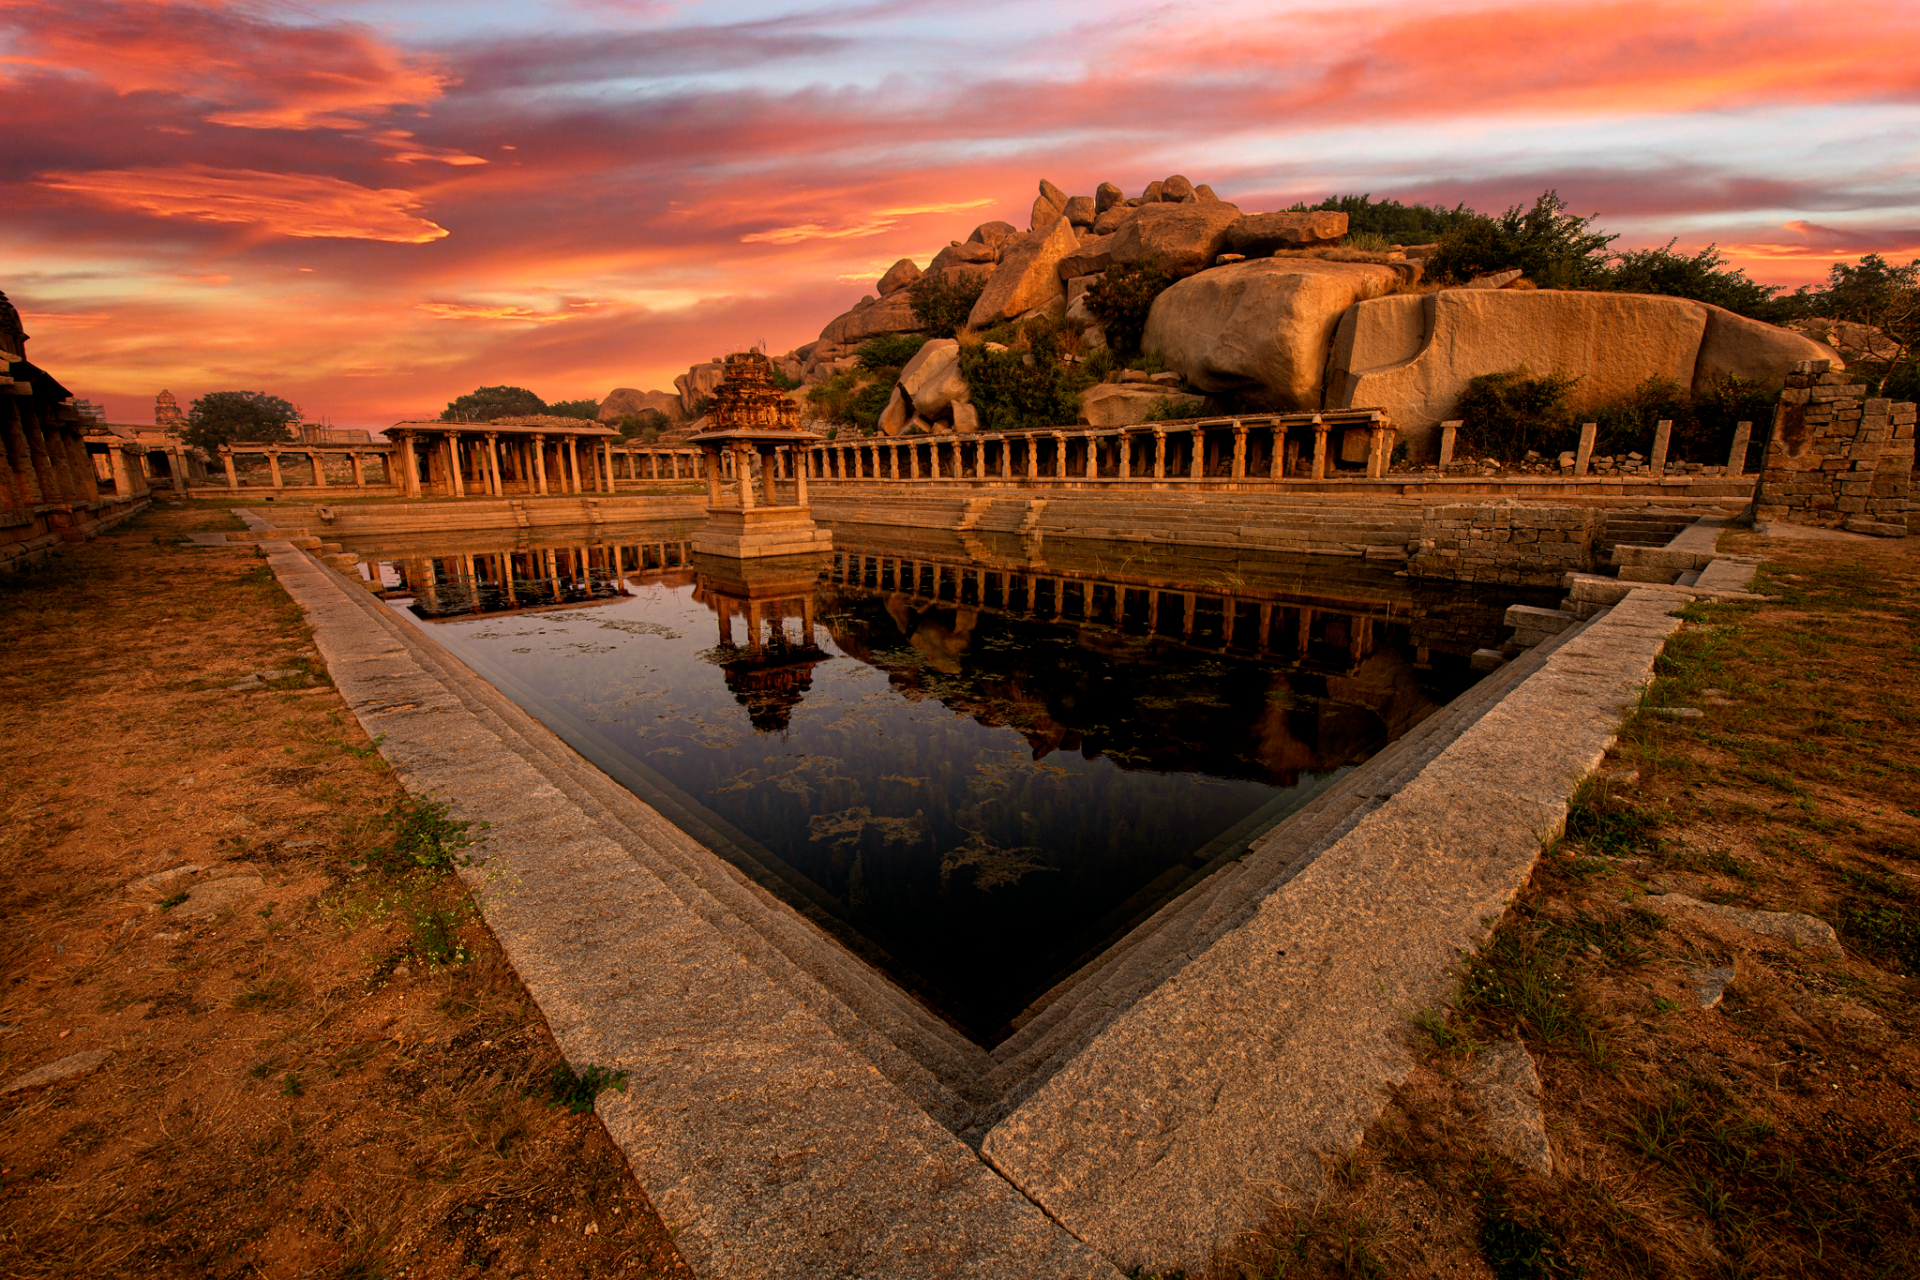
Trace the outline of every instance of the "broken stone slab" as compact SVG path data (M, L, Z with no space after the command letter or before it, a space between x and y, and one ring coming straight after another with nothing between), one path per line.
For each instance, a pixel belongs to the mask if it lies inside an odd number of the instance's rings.
M1540 1099L1544 1091L1534 1062L1524 1045L1516 1041L1499 1041L1478 1050L1461 1079L1484 1110L1493 1147L1521 1166L1550 1177L1554 1169L1553 1153L1545 1129Z
M186 919L203 919L217 916L265 888L264 880L255 874L240 874L201 882L187 890L187 900L173 911Z
M1908 528L1903 524L1870 520L1864 517L1854 516L1844 521L1842 527L1846 531L1874 536L1894 538L1902 538L1908 535Z
M1697 968L1689 971L1689 979L1692 984L1697 1004L1703 1010L1713 1009L1721 1003L1727 988L1734 981L1736 974L1733 968L1716 967L1712 968Z
M1647 897L1642 905L1665 914L1678 910L1697 912L1727 922L1747 931L1783 939L1813 953L1837 957L1843 954L1843 948L1832 926L1814 917L1799 913L1759 911L1708 903L1680 893L1667 893Z
M85 1050L67 1056L17 1076L0 1088L1 1096L88 1074L100 1068L112 1056L109 1050Z
M143 896L149 894L158 894L163 896L176 885L185 881L205 869L203 865L190 863L142 877L131 882L125 886L124 892L131 896Z
M1579 621L1571 612L1517 604L1508 608L1503 619L1505 625L1516 630L1515 641L1523 647L1531 647L1549 637L1559 634Z
M1474 651L1470 658L1470 668L1477 672L1490 672L1505 664L1506 658L1498 649L1481 648Z

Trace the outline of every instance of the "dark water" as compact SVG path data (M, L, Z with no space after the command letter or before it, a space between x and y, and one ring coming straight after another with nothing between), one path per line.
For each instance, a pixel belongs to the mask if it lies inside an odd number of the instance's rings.
M537 551L383 565L395 605L596 763L837 933L977 1038L990 1043L1025 1005L1169 897L1244 850L1247 842L1470 683L1463 656L1418 646L1403 603L1341 611L1262 593L1120 591L1100 580L969 574L965 567L840 560L765 571L754 582L614 551L547 563Z

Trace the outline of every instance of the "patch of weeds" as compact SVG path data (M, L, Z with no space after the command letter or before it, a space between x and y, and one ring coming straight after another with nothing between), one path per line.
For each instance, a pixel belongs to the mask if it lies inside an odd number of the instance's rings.
M283 1096L300 1097L305 1093L305 1082L297 1071L288 1071L283 1078L280 1091Z
M1900 963L1909 974L1920 974L1920 891L1901 882L1899 877L1840 865L1836 868L1853 889L1844 899L1840 911L1840 932L1862 949Z
M390 837L361 856L360 861L373 870L392 873L426 870L439 872L477 865L482 861L466 851L484 846L487 840L474 829L484 830L489 824L450 818L450 803L427 798L407 796L395 802L381 820Z
M1604 780L1590 779L1580 787L1571 801L1565 829L1566 837L1596 852L1615 857L1634 854L1657 846L1659 842L1655 835L1660 821L1619 797Z
M456 932L466 913L458 908L440 908L422 904L411 911L411 932L407 947L408 952L422 963L437 967L464 964L472 958L465 940Z
M550 1106L564 1106L571 1114L580 1115L591 1110L599 1093L607 1089L626 1093L628 1073L625 1069L614 1071L593 1063L578 1071L563 1061L553 1068L548 1089Z
M383 730L365 746L355 746L339 738L329 738L329 743L339 748L355 759L363 762L380 760L379 751L387 735Z
M1477 1045L1471 1036L1452 1026L1443 1011L1430 1009L1419 1013L1414 1020L1415 1027L1429 1039L1437 1050L1450 1056L1466 1057Z
M1552 926L1550 932L1563 935L1569 944L1597 949L1607 962L1622 967L1635 967L1645 962L1649 955L1647 943L1659 930L1658 918L1643 910L1628 908L1591 914L1579 909L1572 921Z
M1571 1277L1580 1274L1567 1258L1558 1240L1538 1221L1516 1211L1503 1196L1490 1195L1484 1205L1480 1242L1482 1256L1498 1280L1552 1280L1556 1277Z
M1566 954L1575 935L1564 926L1537 927L1517 920L1504 924L1470 964L1457 1001L1462 1012L1495 1033L1490 1039L1512 1034L1549 1046L1572 1049L1597 1070L1608 1066L1607 1041L1595 1023L1574 1001Z
M189 895L185 891L159 900L158 905L164 912L187 901Z
M300 984L294 978L282 976L271 979L264 983L250 986L233 1000L233 1007L241 1010L264 1009L284 1009L298 1002L301 994Z
M264 1079L278 1069L281 1060L277 1057L271 1057L255 1063L249 1068L248 1075L254 1079Z

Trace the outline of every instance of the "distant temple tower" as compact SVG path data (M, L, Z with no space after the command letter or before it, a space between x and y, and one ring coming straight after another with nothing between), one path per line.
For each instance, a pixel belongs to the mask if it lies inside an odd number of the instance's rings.
M177 431L186 426L186 417L179 407L173 394L167 390L162 390L155 398L155 425L163 429Z

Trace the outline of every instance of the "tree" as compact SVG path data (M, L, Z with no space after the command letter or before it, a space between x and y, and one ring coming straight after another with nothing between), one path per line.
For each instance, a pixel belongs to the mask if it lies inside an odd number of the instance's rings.
M461 396L450 402L440 416L442 422L485 422L507 417L546 414L547 406L539 396L524 388L509 386L479 387L475 392Z
M1727 269L1716 245L1710 245L1691 255L1675 253L1671 239L1665 247L1616 253L1605 286L1613 291L1671 296L1701 301L1774 324L1788 318L1790 305L1776 297L1779 287L1762 285L1749 279L1743 269Z
M596 421L599 409L599 403L593 399L559 400L546 406L545 411L548 415L592 421Z
M182 439L186 444L211 452L223 445L239 442L262 443L289 441L294 438L293 426L299 422L299 410L285 399L258 391L224 391L209 393L191 402Z
M1428 261L1428 272L1437 277L1465 280L1481 275L1519 267L1530 281L1545 288L1605 288L1608 282L1607 247L1617 236L1591 230L1597 215L1584 218L1567 213L1567 204L1552 188L1540 195L1529 210L1514 205L1498 218L1478 217L1466 221L1442 237L1439 250Z
M972 310L985 288L986 274L960 273L944 270L922 276L909 287L909 303L916 320L935 338L953 338L966 325Z
M1789 300L1796 314L1870 326L1883 334L1886 342L1868 341L1866 355L1854 357L1849 367L1873 386L1873 395L1904 399L1920 393L1920 273L1920 259L1897 267L1878 254L1867 254L1857 264L1833 263L1825 289L1801 288Z
M663 411L653 408L647 408L635 413L622 414L612 425L621 433L622 440L638 439L643 443L651 444L671 425L671 421Z
M1437 242L1450 232L1485 216L1461 203L1452 209L1433 205L1406 205L1391 199L1373 201L1368 193L1327 198L1314 205L1296 204L1290 211L1338 211L1348 215L1348 235L1380 235L1390 243L1420 244Z

